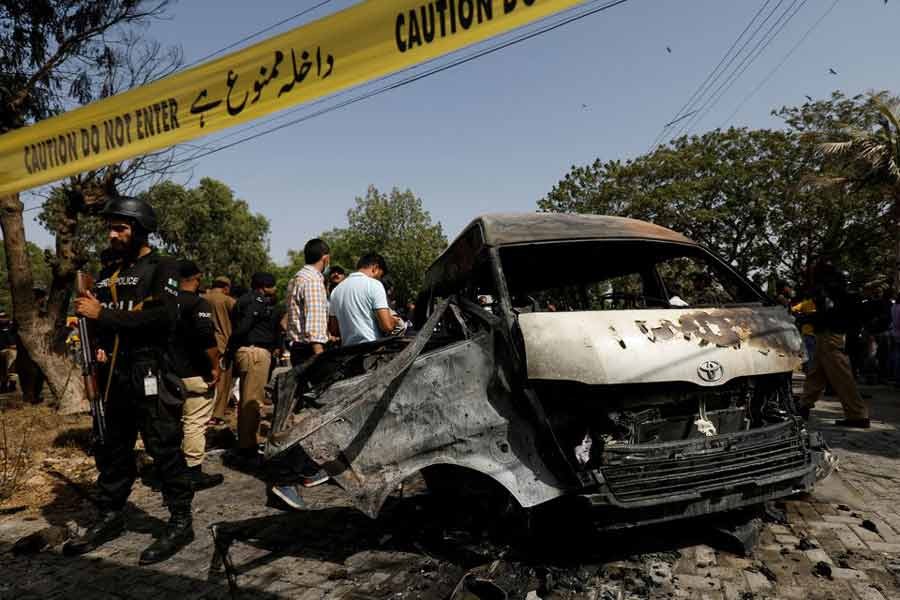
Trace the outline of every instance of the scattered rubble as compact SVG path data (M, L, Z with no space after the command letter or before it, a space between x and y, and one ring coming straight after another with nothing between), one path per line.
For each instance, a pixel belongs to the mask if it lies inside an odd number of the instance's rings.
M64 526L49 526L31 534L23 537L16 541L12 548L12 553L18 555L35 554L57 546L69 539L70 535L69 528Z
M801 551L813 550L819 547L808 538L804 536L797 545L796 548Z
M870 520L866 519L861 522L861 527L874 533L878 533L878 528L876 524Z
M817 576L829 579L832 579L832 567L827 563L823 561L819 561L813 568L813 574Z

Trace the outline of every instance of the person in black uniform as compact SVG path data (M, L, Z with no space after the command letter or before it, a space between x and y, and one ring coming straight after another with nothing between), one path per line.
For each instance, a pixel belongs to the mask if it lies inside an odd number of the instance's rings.
M15 384L10 380L10 370L16 358L17 350L16 351L17 338L13 321L8 316L4 310L0 310L0 393L12 392L15 388Z
M157 219L150 205L137 198L115 197L108 201L101 214L106 218L110 247L120 259L116 263L102 270L91 292L75 300L75 313L96 323L97 360L101 363L99 382L105 400L107 429L105 444L95 443L95 460L99 472L98 489L99 520L83 534L69 541L63 549L67 555L83 554L122 534L125 527L123 511L137 474L134 447L139 430L147 451L153 458L161 480L163 497L171 516L164 533L141 554L139 564L150 564L165 560L193 540L191 505L193 490L182 451L181 409L182 393L179 380L170 367L173 338L177 317L177 269L175 259L161 256L149 246L148 235L156 230Z
M226 465L244 470L253 469L259 466L257 434L259 423L259 409L265 398L265 386L268 381L273 351L280 345L280 315L274 306L275 277L268 273L257 273L252 276L251 286L252 290L240 298L235 306L233 321L235 326L230 339L227 353L234 358L237 373L240 378L240 402L238 408L238 450L226 454L223 458Z
M182 447L188 468L189 476L196 492L221 484L224 477L220 474L207 474L202 471L202 465L205 455L205 437L206 425L213 413L217 380L220 376L218 347L215 336L215 328L212 318L212 306L197 293L200 286L201 271L193 261L179 261L178 321L176 327L176 338L178 342L173 348L175 372L181 378L185 393L182 421L184 437Z

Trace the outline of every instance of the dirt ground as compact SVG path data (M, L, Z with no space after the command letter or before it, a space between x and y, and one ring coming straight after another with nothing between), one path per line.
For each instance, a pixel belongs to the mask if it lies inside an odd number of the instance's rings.
M23 404L19 394L0 394L0 459L5 464L22 460L24 466L17 475L12 496L0 502L0 515L21 512L25 518L30 513L44 512L51 507L62 511L79 508L83 500L79 492L92 484L96 476L93 458L89 454L91 419L85 415L64 417L46 403L39 405Z

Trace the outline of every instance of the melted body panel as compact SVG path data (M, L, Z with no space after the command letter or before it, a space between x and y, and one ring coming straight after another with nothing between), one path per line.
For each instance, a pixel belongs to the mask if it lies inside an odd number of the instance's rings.
M519 315L519 323L525 342L528 378L538 380L575 381L592 385L682 381L704 386L717 386L737 377L793 371L804 359L802 340L790 316L780 307L739 308L626 310L585 312L527 313ZM703 378L698 367L706 361L717 361L722 371Z
M534 506L562 495L565 491L539 456L533 424L514 406L513 394L502 369L495 364L493 336L485 332L468 341L459 342L421 355L390 384L385 394L373 392L334 419L298 439L299 446L331 475L361 511L374 518L389 494L407 477L431 465L446 464L466 467L488 475L502 485L524 507ZM322 411L306 410L287 422L283 434L318 418L317 412L327 411L329 404L347 396L350 389L378 389L373 380L384 374L375 372L334 384L328 391ZM278 443L279 431L269 441L268 454L275 455L288 449Z

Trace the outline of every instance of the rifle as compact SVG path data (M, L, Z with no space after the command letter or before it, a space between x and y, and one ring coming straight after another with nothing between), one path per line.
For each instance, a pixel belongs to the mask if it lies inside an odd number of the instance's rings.
M78 327L82 359L82 372L87 398L90 404L94 425L94 432L97 439L102 446L106 439L106 428L104 400L101 395L98 384L98 369L96 357L96 351L91 342L88 318L78 317ZM94 280L89 274L79 271L76 275L76 294L80 296L85 295L94 286Z

